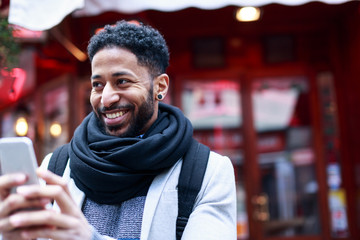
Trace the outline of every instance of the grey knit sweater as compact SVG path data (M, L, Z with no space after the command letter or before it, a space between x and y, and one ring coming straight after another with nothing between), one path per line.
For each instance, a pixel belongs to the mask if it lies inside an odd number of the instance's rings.
M141 226L143 213L146 196L139 196L126 201L119 205L115 205L99 204L95 202L90 199L86 199L83 206L83 212L89 223L94 227L97 232L93 235L97 235L96 239L99 239L99 234L111 237L120 240L140 240Z

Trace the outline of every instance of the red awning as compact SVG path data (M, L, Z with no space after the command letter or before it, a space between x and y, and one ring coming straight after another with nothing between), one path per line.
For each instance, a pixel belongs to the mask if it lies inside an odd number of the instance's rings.
M93 16L108 11L115 11L125 13L134 13L146 10L171 11L176 11L187 8L192 7L203 9L216 9L231 5L236 6L261 6L273 3L288 5L300 5L312 1L306 0L183 0L179 1L159 0L132 0L130 1L118 0L107 1L101 0L32 0L10 0L9 22L31 30L46 30L51 28L60 23L68 14L72 14L77 17L84 16ZM318 0L328 4L341 4L350 0Z

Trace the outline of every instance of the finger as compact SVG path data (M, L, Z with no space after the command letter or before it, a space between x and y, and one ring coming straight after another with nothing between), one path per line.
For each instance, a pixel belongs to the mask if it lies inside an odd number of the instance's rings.
M36 227L41 228L62 228L66 229L74 227L77 223L77 219L73 217L51 210L38 210L40 211L19 212L14 214L9 217L9 223L15 228L27 228L32 227L32 228Z
M39 227L37 228L30 228L22 230L18 236L20 236L24 239L40 239L38 238L45 239L50 239L54 240L61 239L68 239L69 237L68 230L60 229L49 227ZM73 236L74 238L74 234L70 234Z
M24 184L27 180L28 179L26 175L22 173L13 173L11 174L6 174L2 176L0 176L0 197L1 199L5 199L9 194L10 193L10 189L16 186L18 186Z
M20 173L13 173L9 174L6 174L1 176L0 179L0 188L9 188L16 185L24 184L27 180L27 178L26 174Z
M2 239L10 240L14 240L25 239L23 240L37 239L39 238L38 235L34 237L30 237L26 232L30 232L37 231L43 229L45 229L49 231L52 231L56 228L52 227L46 226L43 226L39 227L35 227L17 228L17 229L4 232L2 232ZM61 238L64 239L66 238Z
M22 229L21 234L20 234L23 239L39 239L37 238L46 239L58 240L69 239L79 239L83 240L88 239L92 239L93 231L93 229L88 225L81 224L80 222L77 222L77 225L72 225L72 228L68 228L44 227L38 227L26 228Z
M3 233L10 231L12 231L16 228L9 222L9 217L4 217L6 218L0 218L0 232Z
M37 238L46 239L51 239L56 240L65 239L69 239L68 236L69 235L66 230L62 230L56 229L56 230L49 228L39 228L35 229L25 230L20 233L20 235L22 238L23 239L39 239Z
M54 240L59 239L66 239L66 237L55 237L57 238L53 237L60 234L54 234L54 232L55 228L51 227L47 227L45 226L43 227L37 227L27 228L16 231L18 236L22 239L50 239ZM55 231L58 232L60 231Z
M9 221L9 214L13 213L14 214L17 212L21 211L26 212L33 211L39 209L45 209L45 205L51 200L44 201L43 199L31 200L30 201L23 198L24 199L15 199L13 200L12 194L9 198L9 203L7 198L7 202L1 205L0 229L0 232L13 231L16 227L10 222Z
M37 175L41 178L45 180L47 184L52 185L57 185L61 186L69 195L68 187L67 186L67 182L61 177L51 172L51 171L38 168L37 171Z
M32 209L45 208L45 207L49 202L50 204L50 200L49 198L35 199L27 199L23 196L16 194L12 194L5 200L0 204L0 218L7 216L12 212L24 209Z
M33 185L30 185L26 186L21 186L17 188L17 193L23 196L28 199L44 198L48 199L54 199L57 203L63 213L71 215L78 214L79 211L69 194L64 190L62 186L56 185L48 185L40 187L41 186Z
M15 231L18 228L11 222L10 221L10 217L5 217L7 218L1 218L0 221L0 232L3 234L9 232Z
M66 181L61 177L51 172L51 171L38 168L36 171L38 176L42 178L49 184L63 185L66 186Z
M22 232L18 230L14 230L14 231L7 232L3 232L2 235L2 239L11 240L30 239L31 238L24 238L21 234Z

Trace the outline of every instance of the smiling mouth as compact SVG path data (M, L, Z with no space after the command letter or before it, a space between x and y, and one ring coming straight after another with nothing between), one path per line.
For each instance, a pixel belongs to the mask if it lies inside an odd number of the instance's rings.
M118 111L120 112L108 113L105 114L106 118L110 119L114 119L122 116L128 112L129 111Z

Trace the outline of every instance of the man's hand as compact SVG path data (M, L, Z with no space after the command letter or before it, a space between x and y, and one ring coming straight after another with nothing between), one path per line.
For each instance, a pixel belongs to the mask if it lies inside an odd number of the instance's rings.
M0 231L3 235L3 239L21 239L19 233L14 225L10 221L10 216L16 212L27 209L42 209L50 202L49 199L27 199L23 196L18 194L10 194L11 188L22 185L27 182L27 178L25 174L18 173L16 174L7 174L0 177Z
M69 239L90 240L92 236L92 229L83 215L80 209L76 206L69 193L66 182L60 177L48 171L37 171L38 176L46 181L47 185L43 186L32 185L17 187L17 194L10 194L0 206L0 231L3 233L4 239L23 239L50 238L54 240ZM60 208L60 213L44 207L50 200L55 200ZM12 214L13 210L24 208L24 206L43 207L39 210L23 211L18 211ZM6 206L10 206L11 211L4 210ZM0 177L0 192L1 190L1 179ZM7 191L4 191L4 197Z

